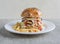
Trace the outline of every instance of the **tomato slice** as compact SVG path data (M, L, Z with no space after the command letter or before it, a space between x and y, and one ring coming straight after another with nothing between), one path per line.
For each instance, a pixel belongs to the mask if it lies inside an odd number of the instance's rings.
M40 25L38 28L41 32L42 28Z

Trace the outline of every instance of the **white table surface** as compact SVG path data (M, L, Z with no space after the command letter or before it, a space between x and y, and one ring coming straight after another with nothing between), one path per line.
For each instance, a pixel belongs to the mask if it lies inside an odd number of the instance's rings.
M11 33L5 30L3 26L8 22L12 21L13 20L5 19L0 19L0 44L60 44L60 20L59 22L60 19L50 19L48 20L54 23L55 23L56 27L55 30L52 31L48 33L39 35L19 35Z

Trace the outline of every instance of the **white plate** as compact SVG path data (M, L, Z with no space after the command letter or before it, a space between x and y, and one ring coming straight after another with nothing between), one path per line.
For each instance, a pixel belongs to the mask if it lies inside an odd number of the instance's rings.
M55 25L51 22L46 20L42 20L42 21L45 25L43 30L39 32L19 32L13 29L12 26L16 24L17 22L21 22L21 20L15 20L17 21L13 21L9 23L8 23L5 25L4 26L6 30L13 33L22 34L40 34L49 32L55 29Z

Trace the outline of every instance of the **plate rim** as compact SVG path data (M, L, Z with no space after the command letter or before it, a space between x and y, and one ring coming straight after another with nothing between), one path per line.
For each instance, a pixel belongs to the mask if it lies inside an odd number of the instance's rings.
M49 32L55 29L56 27L56 25L54 23L47 20L43 20L48 22L52 24L53 24L54 27L50 30L49 31L41 32L30 32L32 33L28 32L22 32L14 31L14 32L9 30L9 28L8 30L6 26L10 23L15 21L12 21L4 25L5 30L6 30L13 33L20 34L30 34L28 35L35 34L41 34ZM19 20L14 20L17 21L21 21Z

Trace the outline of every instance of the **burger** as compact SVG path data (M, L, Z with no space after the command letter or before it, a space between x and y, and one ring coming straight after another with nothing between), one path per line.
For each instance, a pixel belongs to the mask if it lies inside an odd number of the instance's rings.
M28 8L24 10L21 15L22 19L22 22L24 22L27 29L27 27L40 28L38 29L42 30L42 21L41 16L42 14L40 10L36 8Z

